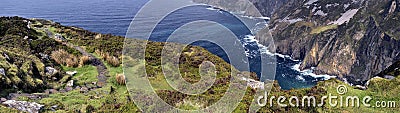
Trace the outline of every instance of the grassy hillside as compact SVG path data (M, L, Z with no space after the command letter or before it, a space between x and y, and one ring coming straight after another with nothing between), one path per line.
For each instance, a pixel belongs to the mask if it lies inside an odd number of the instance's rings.
M179 62L181 74L186 81L193 83L200 81L199 66L205 60L215 63L217 74L216 81L210 89L203 93L198 95L187 95L173 89L165 79L161 66L161 52L163 48L167 43L145 41L132 39L124 46L129 46L133 49L125 52L132 52L130 56L122 56L122 51L124 43L123 37L95 33L78 28L65 26L49 21L37 19L26 19L15 17L11 18L3 17L0 20L1 38L0 42L5 44L1 44L0 68L4 68L6 74L0 76L1 85L0 97L5 97L9 93L21 92L24 93L44 93L44 89L54 89L58 91L49 93L47 97L39 99L33 99L22 96L17 99L19 100L35 102L45 105L43 112L141 112L133 102L132 97L129 93L125 84L119 75L124 73L121 64L122 57L127 59L125 63L134 65L135 63L145 59L136 59L141 55L145 56L146 64L146 71L152 86L160 98L170 105L180 109L191 110L201 109L206 107L212 105L224 96L230 84L230 78L239 73L243 74L247 73L251 75L251 78L256 79L255 73L241 72L237 70L232 70L235 74L231 75L231 66L222 59L212 54L203 48L194 46L188 46L183 49ZM290 90L281 90L278 84L275 82L268 97L291 96L315 96L318 104L322 96L330 94L337 94L336 88L340 85L346 85L349 91L342 96L363 96L370 95L373 99L371 103L381 100L400 101L400 77L390 80L376 78L370 82L369 89L365 90L360 90L348 85L336 79L320 82L317 86L310 88ZM275 101L272 106L266 106L261 108L259 112L339 112L357 111L370 112L394 112L400 108L379 108L361 107L357 108L351 107L332 107L326 104L321 107L279 107ZM80 62L83 55L75 47L80 47L104 64L108 73L105 85L100 87L95 83L99 81L99 75L97 67L88 63L84 63L77 66L70 66L57 62L57 57L51 57L54 52L62 50L66 51L67 56L76 57ZM247 112L251 105L255 96L258 97L256 90L252 89L248 87L244 96L240 103L234 112ZM61 72L56 75L50 76L46 75L45 67L49 66L54 67ZM385 75L390 74L397 77L398 71L398 65L392 65L394 66L383 73ZM61 34L66 40L58 40L53 37L48 37L48 31L52 34ZM143 48L140 44L147 43L146 55L136 52ZM15 112L15 111L0 105L0 112ZM70 87L66 85L69 80L74 80L74 86ZM76 71L77 73L71 76L65 73L67 71ZM41 54L48 54L48 59L41 57ZM32 22L28 28L28 21ZM69 91L64 90L69 88L73 88ZM9 58L4 57L5 52ZM180 44L169 43L168 44L178 45ZM17 30L7 30L9 29L19 29ZM170 47L167 51L172 51ZM48 79L54 77L58 79ZM24 90L26 89L36 89L34 90ZM23 38L27 35L28 39ZM13 26L21 28L12 28Z

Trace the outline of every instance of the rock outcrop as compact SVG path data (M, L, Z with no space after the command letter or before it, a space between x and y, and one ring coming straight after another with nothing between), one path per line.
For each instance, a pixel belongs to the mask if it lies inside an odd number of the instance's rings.
M42 109L44 105L39 104L34 102L18 101L12 100L8 100L2 103L2 104L12 108L14 108L21 111L31 113L37 113Z
M288 55L295 59L302 60L301 70L313 68L317 74L325 74L336 75L341 79L355 85L364 85L366 81L375 76L391 65L395 62L400 60L400 26L399 19L400 17L399 0L339 0L335 1L329 0L250 0L264 16L271 17L270 26L270 30L275 41L276 48L276 52ZM244 11L242 0L193 0L196 2L209 4L214 6L221 7L226 10L236 12ZM265 42L259 37L255 38L261 43ZM244 14L252 15L251 11ZM240 7L234 9L229 7Z
M303 2L300 0L292 0L297 1L297 5L285 5L273 15L270 27L273 36L277 47L277 52L289 55L296 59L302 60L301 69L307 69L315 67L317 73L323 73L337 76L342 79L345 79L352 84L357 85L362 85L368 80L390 66L395 62L400 60L400 26L399 19L400 11L394 7L400 2L397 0L383 0L379 1L373 0L358 0L360 1L348 0L333 1L327 0L307 0Z

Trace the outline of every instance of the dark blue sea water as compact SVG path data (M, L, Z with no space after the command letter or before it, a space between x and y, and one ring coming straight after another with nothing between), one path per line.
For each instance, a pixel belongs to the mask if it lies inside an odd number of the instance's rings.
M67 26L77 26L91 31L103 33L124 36L134 16L147 1L148 0L2 0L0 4L0 16L19 16L27 18L41 18L55 21ZM250 35L252 30L257 29L247 29L228 12L217 10L210 10L210 7L206 6L197 6L184 10L178 11L165 18L155 29L150 39L154 41L165 41L165 37L169 36L175 29L185 23L196 20L203 19L210 20L222 23L227 26L230 30L234 32L236 36L241 37L240 42L247 43L246 45L249 55L250 70L259 74L259 53L257 43L247 40L246 37ZM292 60L288 57L281 57L284 55L277 55L277 69L275 78L279 83L283 89L300 88L311 87L315 85L317 81L323 80L323 77L313 77L310 70L301 72L295 68L301 62L299 61ZM224 52L217 45L207 42L197 42L192 45L198 45L205 48L229 62L229 60ZM261 20L244 19L250 23L259 24Z

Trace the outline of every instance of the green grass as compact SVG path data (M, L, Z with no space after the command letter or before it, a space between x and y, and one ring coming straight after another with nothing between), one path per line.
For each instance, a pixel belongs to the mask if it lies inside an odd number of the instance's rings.
M338 25L334 24L332 25L330 25L317 27L313 29L312 30L310 33L311 34L317 34L333 29L337 29Z
M34 28L32 24L31 28L32 28L37 31L35 32L38 32L38 38L41 39L42 39L47 36L47 35L43 29L36 29L35 26Z
M38 102L47 105L52 105L49 103L59 102L64 106L65 106L64 110L71 112L72 111L79 110L83 110L89 105L99 110L113 110L111 109L107 109L103 108L103 104L116 104L120 103L125 104L129 104L129 103L127 99L128 94L125 86L121 85L114 84L115 82L115 78L110 78L106 87L105 87L90 91L87 94L81 93L77 90L71 91L72 92L53 94L48 97L50 98L44 98ZM115 90L115 92L110 94L110 87L113 87ZM133 107L129 107L128 109L136 110L135 109L137 108Z
M5 107L0 105L0 113L15 113L20 112L18 110Z
M88 83L97 82L97 78L98 74L96 67L91 65L85 65L85 66L74 68L63 66L62 67L64 71L77 71L77 72L73 77L72 75L72 79L76 81L75 83L78 85L83 85Z
M55 103L59 102L60 103L65 107L59 111L64 112L74 112L78 110L85 111L87 106L92 106L98 111L108 112L109 111L115 112L130 111L137 111L137 108L127 100L128 93L125 85L118 85L116 81L115 77L110 77L107 81L107 85L101 88L89 91L87 94L79 92L81 91L77 89L66 93L62 93L52 94L47 98L45 98L39 101L39 103L50 106ZM117 108L112 108L116 104L121 104L125 107ZM117 69L113 69L115 73L121 70ZM114 90L114 93L111 93L111 86ZM110 107L103 107L107 105Z
M112 66L105 61L98 55L95 53L91 53L92 55L98 59L99 59L104 63L107 68L109 72L109 77L115 77L116 74L122 74L123 72L122 66L116 67Z
M57 32L57 28L50 26L48 28L50 32L51 32L55 35Z
M118 67L113 67L103 61L108 69L110 76L107 81L107 85L101 88L89 91L87 94L81 93L79 89L76 89L72 91L64 93L51 94L48 98L44 98L38 102L48 106L51 106L55 104L59 104L63 106L63 108L58 110L58 112L67 112L86 111L91 106L95 108L99 112L137 112L138 110L132 102L127 99L129 94L125 85L118 85L116 81L115 75L117 74L123 73L122 66ZM86 66L76 68L72 68L64 66L62 66L64 71L77 71L77 74L72 77L72 79L77 80L77 84L83 85L86 83L96 82L98 73L96 67L89 65L84 65ZM123 105L119 108L113 106L117 104ZM111 86L115 90L111 94ZM100 56L93 55L98 58Z
M359 97L361 101L364 97L368 96L372 97L372 100L368 103L372 106L375 106L376 101L395 101L396 103L396 107L394 108L377 108L364 106L361 102L359 107L347 107L343 105L345 107L333 107L329 105L326 105L328 111L333 111L354 112L373 112L378 113L397 112L400 110L399 108L400 106L398 102L400 102L400 77L395 78L397 79L390 80L382 79L378 79L374 78L371 82L368 89L366 90L362 90L356 89L340 81L336 80L332 80L320 83L317 87L323 87L327 89L328 95L329 93L333 94L338 95L337 90L336 88L340 85L345 85L349 91L343 95L339 95L345 97L351 96L355 96Z
M152 87L156 90L174 90L169 84L166 80L164 76L165 75L160 74L162 75L158 75L154 77L150 77L149 80L152 85Z

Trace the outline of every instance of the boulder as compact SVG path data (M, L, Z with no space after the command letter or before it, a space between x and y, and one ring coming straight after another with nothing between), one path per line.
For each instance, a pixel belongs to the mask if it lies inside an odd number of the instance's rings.
M35 102L19 101L12 100L8 100L2 103L2 104L7 106L11 108L14 108L21 111L26 112L33 113L37 113L45 106L40 104L39 104Z

